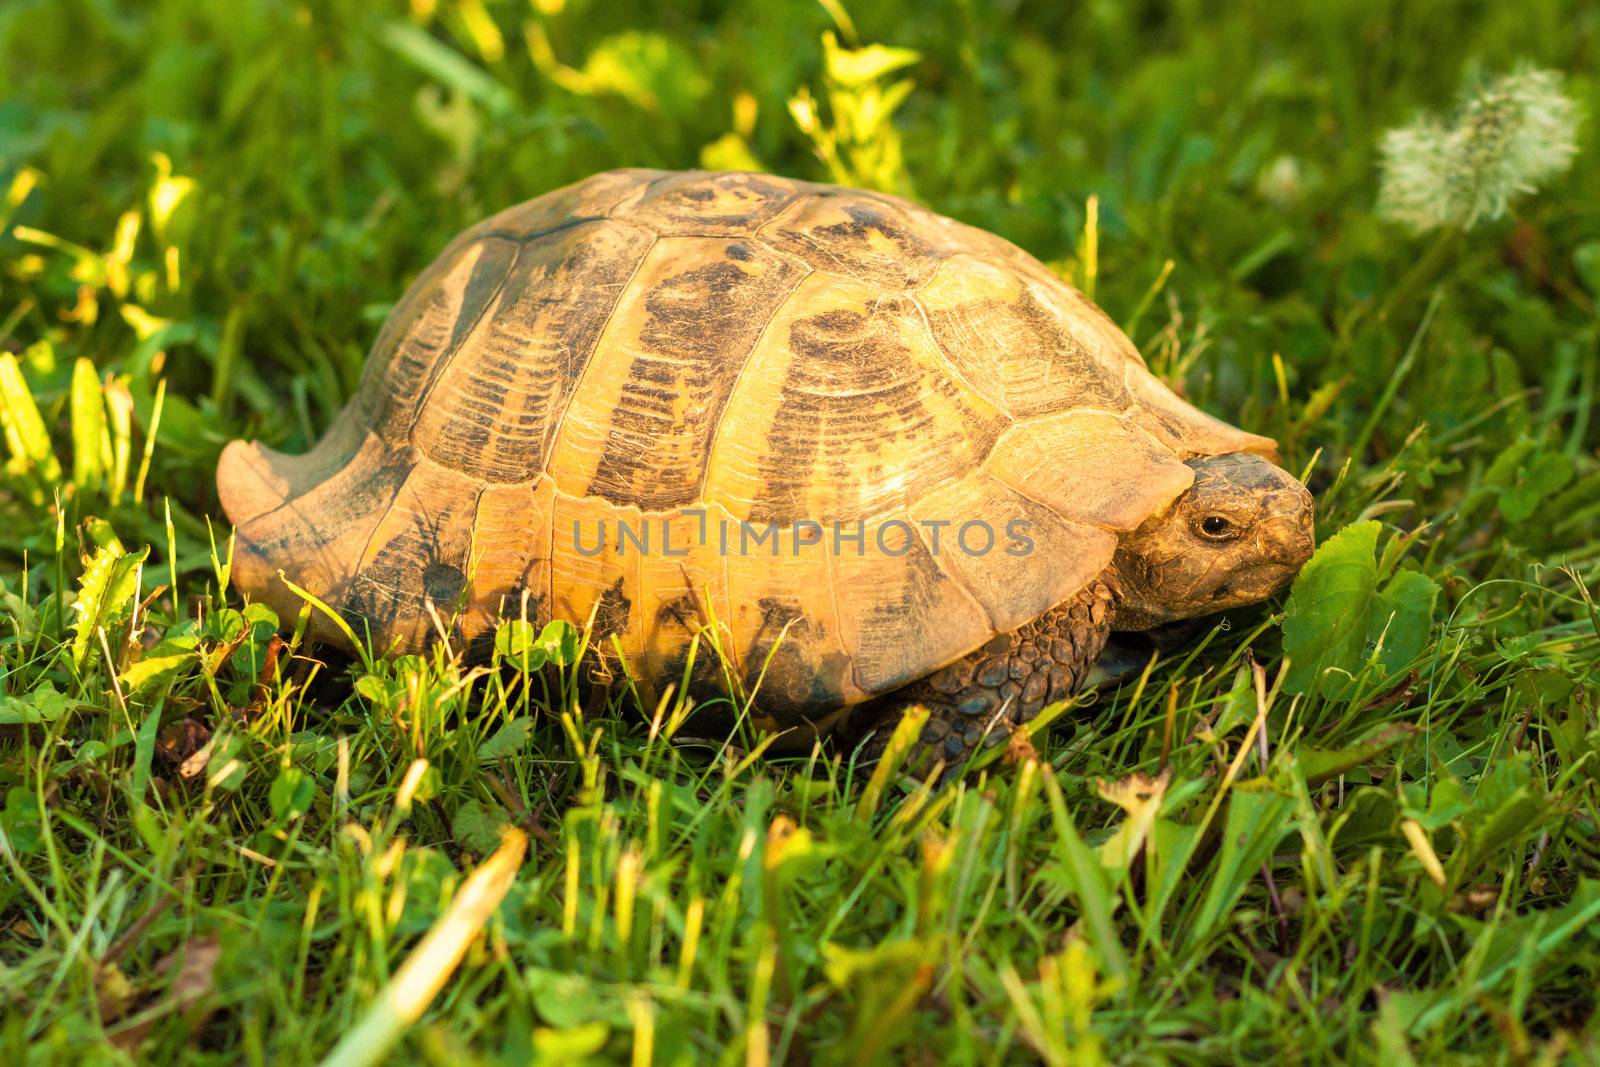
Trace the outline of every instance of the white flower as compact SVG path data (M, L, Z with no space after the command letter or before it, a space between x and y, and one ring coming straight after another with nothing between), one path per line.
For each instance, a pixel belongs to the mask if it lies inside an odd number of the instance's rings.
M1256 184L1256 193L1273 206L1283 210L1288 210L1298 205L1304 197L1306 183L1301 165L1295 157L1290 155L1280 155L1259 172Z
M1469 228L1482 220L1502 217L1511 199L1534 190L1541 182L1568 169L1577 151L1578 106L1563 93L1561 74L1545 70L1528 70L1502 77L1464 101L1449 125L1429 115L1408 126L1388 131L1381 142L1382 175L1379 212L1417 233L1443 226Z

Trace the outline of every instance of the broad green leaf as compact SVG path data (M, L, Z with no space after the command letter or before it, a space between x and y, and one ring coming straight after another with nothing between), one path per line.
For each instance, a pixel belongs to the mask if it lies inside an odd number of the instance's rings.
M248 628L249 623L243 613L230 607L224 607L212 612L209 618L207 628L209 636L222 643L226 643L241 635Z
M96 516L89 516L79 525L80 542L86 549L91 546L95 549L114 548L119 552L125 551L123 544L110 523ZM85 550L85 564L93 553Z
M1407 804L1401 809L1404 816L1413 819L1430 832L1439 830L1471 811L1471 803L1459 779L1445 769L1441 769L1437 774L1431 791L1424 793L1425 787L1421 782L1407 784L1405 791ZM1425 794L1426 804L1421 803Z
M598 1023L609 1023L616 1026L627 1025L626 1015L617 999L604 995L604 988L582 974L530 965L523 972L523 980L541 1019L550 1026L567 1031L585 1029Z
M1545 453L1536 457L1529 465L1523 480L1536 492L1545 496L1556 493L1568 484L1575 472L1572 460L1562 453Z
M56 721L79 704L58 692L47 680L26 696L10 696L0 697L0 725L32 725Z
M1375 599L1369 623L1369 633L1373 641L1382 641L1377 660L1391 675L1421 655L1428 643L1434 604L1439 588L1431 578L1417 571L1400 571Z
M0 576L0 617L17 627L24 636L25 640L34 633L39 616L34 606L9 588L4 578ZM23 585L19 580L19 587Z
M277 630L279 623L278 614L268 605L259 601L248 603L242 610L243 616L256 632L258 636L263 633L269 633Z
M158 239L164 242L169 238L169 229L174 215L195 189L194 178L174 174L172 164L168 155L160 151L151 153L151 161L156 171L148 196L148 215L154 232Z
M389 680L372 674L363 674L356 682L354 687L357 694L372 705L382 708L387 706L391 693L391 686Z
M405 849L395 879L396 887L403 890L404 902L395 930L397 936L412 936L424 932L433 925L442 909L446 893L459 882L460 871L438 848L413 846Z
M229 660L229 667L241 677L254 681L258 679L265 665L269 647L273 638L277 633L279 624L277 615L269 606L260 602L252 602L243 609L243 621L248 630L248 634Z
M545 664L548 655L540 643L540 636L531 623L520 619L505 622L497 628L495 636L495 654L498 659L510 659L514 665L526 670L537 670Z
M1162 918L1181 887L1185 886L1190 861L1201 842L1201 827L1196 823L1180 822L1170 818L1158 818L1151 830L1148 853L1152 862L1151 889L1146 907L1153 929L1159 930ZM1180 783L1169 791L1169 798L1190 786L1206 784L1198 782Z
M1515 690L1517 701L1524 705L1532 704L1536 707L1556 707L1566 701L1576 683L1565 673L1545 667L1535 667L1517 672L1517 684ZM1569 710L1582 710L1582 705L1574 701Z
M451 820L452 834L457 843L470 851L481 854L493 852L500 845L500 827L507 822L506 813L498 805L492 806L486 805L475 799L469 799L456 808Z
M151 546L145 545L135 552L123 554L113 565L101 598L99 614L95 624L109 630L124 611L132 609L139 590L141 569L151 550Z
M912 49L872 44L856 49L841 48L833 34L824 34L825 63L828 76L842 85L854 87L870 83L920 61L921 55Z
M1394 725L1359 743L1337 749L1321 749L1309 746L1298 746L1295 750L1295 757L1308 785L1316 785L1368 763L1389 749L1407 740L1417 733L1418 727L1403 723Z
M1332 669L1353 673L1360 664L1366 641L1368 622L1377 574L1375 556L1379 525L1375 520L1349 525L1322 544L1294 580L1283 625L1283 644L1292 664L1285 685L1289 691L1303 693L1321 686L1323 672Z
M279 771L270 788L269 801L274 819L279 822L287 822L304 814L310 807L316 796L316 782L310 775L296 767L286 766Z
M120 679L125 692L131 699L172 680L185 666L198 661L196 637L192 634L164 640L145 652L141 658L127 667L121 674Z
M1524 436L1500 452L1484 475L1484 485L1499 488L1495 504L1506 522L1515 524L1524 522L1531 518L1549 498L1566 486L1576 474L1571 458L1558 452L1541 452L1537 441Z
M1527 437L1522 437L1500 451L1483 475L1483 483L1488 486L1504 488L1515 484L1526 460L1537 449L1537 442Z
M95 628L99 625L120 564L127 556L119 543L101 544L91 556L79 581L78 592L72 604L74 614L72 652L73 663L81 667L88 657L94 642Z
M1379 526L1374 520L1350 525L1320 546L1293 584L1283 627L1285 651L1292 661L1285 688L1296 693L1320 692L1329 698L1340 693L1371 659L1387 674L1393 674L1422 654L1431 635L1433 606L1439 589L1433 580L1417 571L1400 571L1380 590L1376 587L1380 569L1375 557Z
M596 1021L563 1028L540 1027L533 1033L533 1046L539 1066L590 1062L602 1052L610 1037L610 1028L605 1022Z
M1502 490L1497 499L1497 506L1502 516L1506 521L1514 524L1524 522L1536 512L1542 499L1539 493L1529 485L1518 485Z
M1451 873L1457 884L1497 862L1500 852L1542 829L1552 809L1541 783L1534 775L1526 752L1519 752L1509 758L1501 760L1481 779L1471 799L1471 817L1461 819L1463 844L1452 858Z
M560 667L571 667L576 661L581 636L576 628L564 620L554 620L546 625L539 635L538 646L544 653L548 662Z
M241 756L246 745L236 733L215 734L206 768L207 780L219 788L230 792L237 791L247 779L247 768Z
M0 811L0 830L12 850L23 855L37 853L43 847L42 826L42 816L36 795L31 789L15 786L6 791L6 804Z
M504 757L514 755L525 747L533 729L533 718L525 716L505 723L477 749L477 758L479 763L484 764L493 763Z
M1231 687L1216 717L1212 731L1218 736L1224 736L1237 727L1249 725L1256 718L1257 706L1251 673L1248 667L1242 666L1236 670Z

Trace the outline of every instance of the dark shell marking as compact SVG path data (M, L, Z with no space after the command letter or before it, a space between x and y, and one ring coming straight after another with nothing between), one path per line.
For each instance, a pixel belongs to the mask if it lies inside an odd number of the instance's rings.
M555 232L523 247L492 311L447 360L420 413L412 442L435 461L490 482L524 482L534 477L547 465L550 443L618 300L657 238L648 230L607 222L593 222Z
M836 309L799 319L788 330L789 359L780 391L768 401L774 409L770 432L763 444L758 476L762 488L749 511L752 521L789 523L806 517L845 521L900 512L947 480L982 462L1003 424L972 407L957 385L914 347L923 326L909 301L865 301L864 310Z
M608 338L629 360L615 382L591 381L598 416L605 419L605 436L596 457L587 456L580 440L573 452L596 463L586 493L654 512L690 506L700 498L705 463L720 416L749 354L775 310L805 274L787 259L745 242L707 239L663 239L640 273L642 293L619 308Z

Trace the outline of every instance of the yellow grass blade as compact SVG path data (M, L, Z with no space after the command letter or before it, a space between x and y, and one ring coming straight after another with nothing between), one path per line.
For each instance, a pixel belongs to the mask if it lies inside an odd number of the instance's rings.
M389 1050L420 1017L454 973L470 945L504 897L522 863L527 849L527 836L519 830L506 829L499 848L468 876L447 910L415 948L356 1025L323 1061L323 1067L369 1067L382 1061Z

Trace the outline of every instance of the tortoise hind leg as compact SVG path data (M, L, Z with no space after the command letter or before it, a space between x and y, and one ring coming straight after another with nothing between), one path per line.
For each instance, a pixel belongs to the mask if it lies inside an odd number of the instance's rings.
M916 704L930 711L912 763L925 769L942 760L949 774L957 774L977 749L1008 739L1012 729L1030 720L1048 704L1071 697L1087 679L1108 637L1113 613L1113 591L1108 581L1096 580L1078 594L1016 630L996 636L964 658L919 681L861 707L861 725L872 734L866 738L865 755L871 759L880 755L903 711Z

